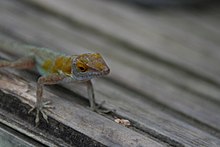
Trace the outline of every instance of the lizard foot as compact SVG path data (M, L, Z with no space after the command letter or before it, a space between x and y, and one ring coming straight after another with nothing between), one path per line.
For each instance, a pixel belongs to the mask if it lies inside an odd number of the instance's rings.
M103 104L104 106L105 101L100 102L102 103L96 105L95 107L91 108L92 110L100 114L105 114L113 112L117 111L116 110L104 109L102 109Z
M43 102L40 104L35 105L34 107L30 109L28 113L29 113L36 109L36 113L35 124L38 124L39 122L39 118L40 120L39 115L41 113L43 117L47 122L48 124L48 117L46 113L46 110L52 109L56 108L51 104L51 101L47 101Z

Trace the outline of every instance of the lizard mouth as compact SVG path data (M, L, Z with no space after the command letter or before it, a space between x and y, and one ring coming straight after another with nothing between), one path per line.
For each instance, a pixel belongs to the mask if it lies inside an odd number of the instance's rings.
M110 69L108 67L106 68L105 69L101 71L97 71L96 69L91 68L89 69L91 70L86 73L81 73L81 77L82 75L86 80L86 78L89 79L102 77L110 73Z
M106 69L101 72L99 72L93 75L97 78L98 77L101 77L109 74L110 73L110 69L108 68Z
M93 72L85 74L85 77L92 79L93 78L98 78L106 75L109 74L110 70L111 69L107 69L101 72Z
M108 68L102 72L104 73L102 74L106 75L110 73L110 69Z
M73 75L76 75L74 77L78 80L82 81L85 80L90 80L90 79L102 77L108 74L109 74L110 70L111 69L107 69L101 72L96 71L85 73L77 73L73 71Z

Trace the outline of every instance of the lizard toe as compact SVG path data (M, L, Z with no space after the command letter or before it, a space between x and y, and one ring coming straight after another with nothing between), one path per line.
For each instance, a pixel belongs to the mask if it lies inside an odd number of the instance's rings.
M113 110L101 107L105 104L105 101L100 102L102 103L96 105L96 106L92 108L91 106L91 109L95 112L96 112L100 114L105 114L117 111L113 109Z
M43 117L46 121L48 123L49 123L48 120L48 115L46 114L47 112L45 111L56 108L52 105L51 101L46 101L44 102L43 102L40 104L35 105L34 107L30 109L28 113L30 113L36 109L36 111L35 124L38 124L40 120L40 116L39 118L40 113L41 113Z

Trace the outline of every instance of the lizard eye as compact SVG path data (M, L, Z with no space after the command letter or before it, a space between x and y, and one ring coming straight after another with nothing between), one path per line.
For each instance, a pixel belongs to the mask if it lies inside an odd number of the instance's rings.
M86 65L79 63L78 62L77 67L82 71L80 72L85 72L88 68Z

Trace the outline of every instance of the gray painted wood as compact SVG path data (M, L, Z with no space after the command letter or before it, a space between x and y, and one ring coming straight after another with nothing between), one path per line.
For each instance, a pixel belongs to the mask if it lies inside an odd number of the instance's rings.
M176 35L163 34L163 30L170 29L169 24L167 25L162 23L153 17L161 17L163 22L164 13L166 15L167 11L163 11L159 13L147 12L137 9L131 9L124 5L116 3L108 2L107 4L97 1L76 1L65 0L67 1L63 2L58 0L55 2L51 0L43 1L37 1L33 0L34 2L39 4L46 5L46 8L62 14L80 22L84 24L88 24L93 28L97 29L105 34L115 37L123 42L130 43L131 45L136 47L136 49L145 54L149 54L162 59L169 63L173 63L179 66L188 71L190 71L198 75L203 78L208 79L215 83L219 85L219 69L216 60L219 61L216 57L211 54L203 54L192 49L187 45L188 41L184 44L177 41L172 41L176 39ZM205 28L201 26L201 30L197 28L198 24L190 23L187 19L183 19L181 15L174 15L177 21L172 22L172 16L170 23L179 25L176 22L180 23L189 22L189 23L185 25L184 32L191 32L191 29L198 32L197 35L202 30L205 32L210 32L209 35L215 34L212 30L211 32ZM211 42L209 48L213 48ZM167 15L171 14L169 10ZM208 38L214 38L215 35ZM210 53L209 49L205 50ZM204 62L203 58L206 58L205 62ZM171 12L176 14L176 11ZM187 39L187 36L182 36ZM121 23L117 23L118 20ZM215 37L216 40L219 37Z
M47 114L60 122L65 125L72 128L97 141L105 145L110 146L143 146L147 145L152 146L161 146L163 145L153 140L146 136L136 132L123 126L116 123L114 121L104 117L88 109L88 107L77 104L70 101L73 97L73 96L60 92L60 96L54 95L53 91L48 91L44 90L44 98L48 100L53 101L53 105L57 108L52 111L48 111ZM1 72L0 88L6 93L12 94L16 96L23 102L33 106L35 99L36 86L36 82L28 78L32 77L26 73L26 76L20 75L23 78L21 79L15 76L20 74L14 71L14 75L12 71L10 72L10 77L8 72ZM28 132L32 131L37 132L37 128L32 127L28 127ZM78 98L76 96L73 98ZM45 136L47 138L51 138L46 136ZM63 96L65 100L64 102Z
M146 95L150 95L154 99L174 109L192 117L211 126L219 129L219 115L210 115L214 112L219 112L219 107L214 103L209 101L209 99L200 98L200 96L196 96L179 89L167 82L163 82L160 78L152 76L154 74L148 74L148 71L144 71L140 69L141 67L135 69L128 65L123 63L117 62L113 62L116 60L111 60L115 57L113 55L109 57L111 58L107 58L112 69L112 75L111 77L117 80L122 82L127 85L129 85L133 88L138 90ZM54 42L58 43L54 46L63 45L62 50L64 50L71 47L73 40L70 41L62 39L65 35L67 39L74 35L74 34L66 36L67 32L63 32L63 36L59 38L59 36L62 31L57 32L53 33L53 30L59 30L56 28L52 28L52 25L54 22L48 24L46 21L38 23L40 18L34 20L38 22L33 22L34 18L29 20L30 24L21 19L13 23L9 22L10 24L14 24L18 25L20 22L20 29L16 33L22 32L22 28L27 31L28 28L30 28L26 34L27 35L37 34L39 36L43 36L46 38L41 38L40 43L45 42L42 40L54 39ZM41 25L47 28L47 30L50 28L50 31L43 30L37 27ZM100 48L96 46L94 47L90 43L90 48ZM36 24L35 30L33 30L33 25ZM124 70L120 70L122 66ZM74 42L77 44L78 40ZM47 45L47 42L44 44ZM82 46L82 42L80 45ZM130 54L130 56L134 57Z
M182 42L183 36L177 37L184 32L184 27L187 23L179 27L172 26L172 22L174 18L178 20L178 14L173 14L169 11L164 14L162 13L142 14L138 17L137 13L139 10L123 6L119 7L117 3L109 3L106 7L105 2L97 1L93 1L98 6L86 5L86 1L75 1L74 12L66 6L68 1L62 1L66 9L69 13L64 12L62 6L57 6L56 11L61 15L67 15L71 19L76 19L80 23L84 23L90 27L94 27L94 20L98 20L104 24L103 28L96 23L98 29L114 36L121 32L123 33L115 38L130 39L133 37L135 41L139 38L143 37L148 40L146 44L150 43L149 48L143 47L146 49L153 50L156 44L161 45L165 44L164 49L154 53L156 57L159 53L162 60L157 61L134 52L111 39L98 35L90 30L84 30L73 23L68 24L60 18L52 17L46 13L37 11L30 7L23 5L18 2L13 3L6 1L0 3L1 18L0 26L1 30L5 29L10 30L7 34L30 43L61 50L68 53L78 53L94 51L103 53L111 68L111 75L105 80L98 80L95 84L96 93L98 102L105 99L107 103L104 107L113 108L117 110L116 114L126 118L132 121L136 129L142 132L140 136L147 136L149 142L154 144L155 142L148 138L151 137L155 140L159 141L159 145L163 142L173 145L202 146L219 146L219 108L219 87L213 85L208 82L194 76L189 75L182 70L186 65L178 55L188 55L185 57L190 64L190 68L198 67L194 71L199 72L200 68L205 69L200 61L207 62L206 66L211 65L215 66L218 60L217 58L218 50L214 48L210 51L205 48L199 49L199 46L194 45L192 50ZM56 112L66 116L63 119L55 115L50 115L65 124L67 114L71 116L70 126L84 133L85 129L80 127L76 128L73 124L81 120L75 120L78 115L82 117L91 112L84 108L86 105L80 105L70 111L62 110L59 105ZM181 60L174 63L177 67L181 61L180 70L161 62L163 60L176 61L172 59ZM67 86L71 89L86 96L82 86ZM195 33L186 34L200 40L205 40L204 35L197 34L193 35ZM93 113L91 119L101 119L105 122L105 118ZM210 57L204 59L204 52L215 53ZM168 40L162 40L169 32L173 32ZM161 29L162 25L157 23L164 19L165 28ZM174 45L178 45L182 49L186 48L186 50L175 50ZM49 4L43 6L51 8L52 4L51 1L44 1ZM61 102L58 97L55 101L66 104L65 99ZM187 59L197 57L193 63ZM76 116L71 115L76 109L78 110ZM62 92L56 93L57 97L62 96ZM93 136L89 130L85 135ZM128 129L132 133L139 134L135 131ZM140 30L142 25L147 30ZM143 45L139 42L135 42L139 46ZM73 5L69 0L68 6ZM211 44L217 43L207 40ZM114 121L107 125L114 125ZM167 57L163 54L172 54ZM79 15L86 16L82 19ZM73 100L73 103L78 102L78 100ZM105 11L109 13L97 13ZM30 12L27 14L23 10ZM184 11L181 15L186 15ZM165 34L160 37L160 33ZM71 107L76 105L71 103ZM100 138L100 133L96 133ZM205 31L210 32L207 28ZM128 44L132 45L133 41ZM138 21L134 21L137 17ZM64 97L72 97L68 95ZM115 142L119 141L116 138ZM196 62L199 62L198 66Z

